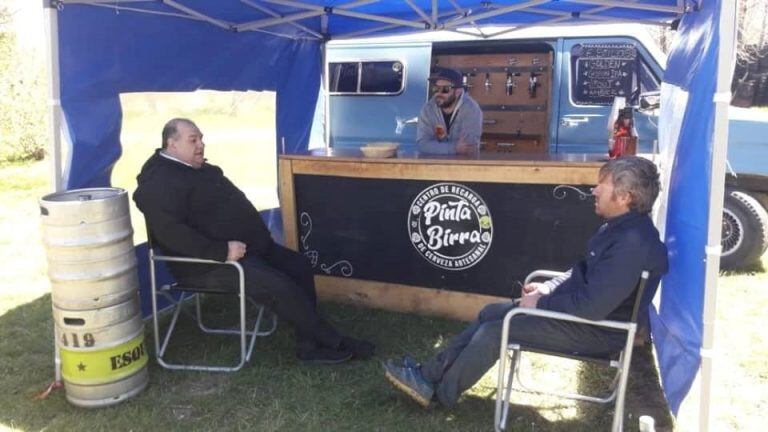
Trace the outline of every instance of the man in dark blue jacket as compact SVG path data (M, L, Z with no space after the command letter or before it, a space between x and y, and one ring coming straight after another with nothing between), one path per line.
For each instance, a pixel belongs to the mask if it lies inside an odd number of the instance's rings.
M600 169L598 185L593 189L596 214L606 221L588 242L585 256L562 277L546 283L525 285L519 306L567 313L593 320L605 319L626 321L630 319L636 295L636 285L643 270L650 271L650 276L640 313L645 314L660 279L668 270L667 251L649 215L659 191L658 173L652 162L638 157L627 157L609 161ZM430 360L420 364L406 357L401 361L390 361L385 364L385 376L397 387L426 408L434 397L444 406L454 405L462 393L476 383L495 363L498 357L503 318L516 304L508 302L486 306L470 326L454 338L446 348ZM551 320L541 317L520 315L513 318L509 326L510 342L537 348L596 355L617 352L624 346L625 333L581 324Z
M157 246L166 254L222 261L238 261L244 269L246 295L266 305L283 320L293 325L296 332L296 351L300 360L313 363L337 363L353 358L367 359L372 356L375 348L372 343L344 336L319 314L312 268L307 258L274 242L258 211L238 188L226 178L220 168L205 162L202 132L191 120L178 118L168 121L162 132L162 146L147 160L137 178L138 186L132 198L146 218L149 232ZM179 282L208 290L219 289L234 292L240 280L232 267L169 263L170 271Z

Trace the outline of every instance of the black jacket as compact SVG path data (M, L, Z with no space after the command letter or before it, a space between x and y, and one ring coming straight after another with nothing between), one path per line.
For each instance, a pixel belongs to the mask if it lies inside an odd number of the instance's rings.
M137 177L138 187L132 197L144 215L154 242L165 254L225 261L228 253L228 241L233 240L241 241L247 245L248 255L263 255L272 243L271 236L258 211L235 185L225 177L219 167L205 163L198 170L162 156L159 149L145 163ZM173 274L177 279L195 276L213 270L211 266L197 265L169 265Z
M649 271L650 275L640 313L644 313L661 278L668 271L667 248L659 239L659 234L648 215L631 211L608 221L589 241L586 256L573 267L571 277L565 281L550 295L542 297L538 300L537 308L568 313L588 319L598 320L607 319L625 321L630 319L636 295L635 288L643 269Z

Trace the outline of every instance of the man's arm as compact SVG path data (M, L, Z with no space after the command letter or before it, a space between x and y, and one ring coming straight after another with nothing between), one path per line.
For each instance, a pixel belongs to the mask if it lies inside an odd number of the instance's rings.
M535 282L527 284L523 288L523 293L527 294L535 291L539 291L543 295L548 295L555 291L562 284L571 277L572 269L569 269L568 271L556 277L543 282Z
M429 111L429 105L435 103L431 100L421 108L417 128L417 142L418 150L423 153L436 154L444 154L449 155L457 153L455 147L450 141L442 142L438 141L435 132L436 121Z
M139 186L134 194L134 200L144 215L153 236L160 244L172 249L169 253L180 254L184 256L222 261L226 260L229 254L229 242L212 240L201 234L185 222L188 211L186 203L186 194L166 181L148 181Z
M483 115L481 109L475 103L471 104L467 103L466 106L462 106L459 111L459 118L457 118L458 122L451 127L456 129L456 133L460 133L460 140L459 142L469 146L479 146L482 134L483 120Z
M588 276L589 280L585 284L579 281L571 281L575 284L579 283L583 285L575 289L569 289L567 293L560 295L556 292L551 295L540 298L538 304L538 308L568 313L589 319L598 320L603 319L631 295L634 290L646 259L647 249L645 242L637 237L637 233L626 233L623 237L607 248Z

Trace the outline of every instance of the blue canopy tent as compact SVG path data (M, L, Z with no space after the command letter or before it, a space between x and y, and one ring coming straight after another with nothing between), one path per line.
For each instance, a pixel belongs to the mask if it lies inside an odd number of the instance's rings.
M702 373L700 430L707 430L715 290L719 258L730 78L735 30L735 2L712 0L506 0L495 2L459 0L348 1L316 0L47 0L51 61L51 146L53 183L56 189L109 186L111 168L120 155L121 110L119 96L123 92L217 90L268 90L277 92L277 145L284 140L288 153L306 149L321 78L323 45L327 40L420 31L453 31L485 38L531 26L626 21L666 25L680 18L678 40L670 56L663 86L660 138L667 178L665 239L670 251L671 273L664 279L660 307L652 313L652 327L665 393L674 413L686 396L698 371ZM490 33L488 25L508 27Z

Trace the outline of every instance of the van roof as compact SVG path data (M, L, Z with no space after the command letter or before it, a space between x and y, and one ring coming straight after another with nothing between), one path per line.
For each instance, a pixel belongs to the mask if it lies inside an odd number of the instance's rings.
M478 34L476 29L472 27L460 29L462 32L446 31L427 32L403 34L392 36L340 39L330 40L327 45L334 47L369 45L400 45L414 43L497 40L548 40L566 37L592 37L627 36L637 39L663 67L666 62L666 57L649 33L650 26L635 23L605 24L590 22L578 25L563 25L522 27L516 30L512 27L493 27L487 26L481 27L485 36L505 32L496 36L484 37Z

